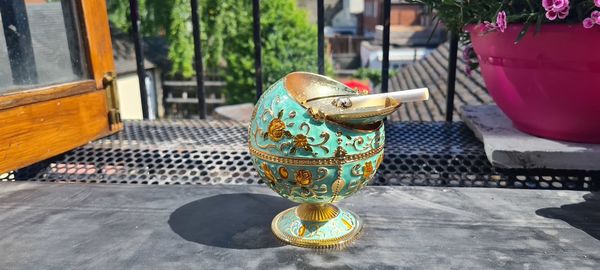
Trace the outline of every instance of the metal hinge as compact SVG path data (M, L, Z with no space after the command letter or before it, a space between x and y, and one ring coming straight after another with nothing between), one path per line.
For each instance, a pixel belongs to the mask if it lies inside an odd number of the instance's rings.
M116 73L111 71L106 73L103 78L103 84L106 90L107 97L108 113L108 118L109 126L111 131L116 130L121 130L123 126L122 123L119 107L119 100L117 86L117 79Z

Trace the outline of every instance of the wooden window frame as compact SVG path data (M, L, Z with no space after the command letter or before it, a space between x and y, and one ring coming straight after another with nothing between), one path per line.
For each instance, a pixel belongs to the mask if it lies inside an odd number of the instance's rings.
M0 173L18 169L57 155L87 143L92 140L112 134L122 129L119 115L112 47L105 0L75 0L75 9L81 25L83 44L82 49L87 57L88 69L91 79L82 80L7 93L0 96Z

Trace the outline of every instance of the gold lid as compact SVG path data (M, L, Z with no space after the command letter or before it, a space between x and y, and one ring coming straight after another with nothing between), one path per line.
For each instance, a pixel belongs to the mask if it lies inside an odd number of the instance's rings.
M284 81L284 86L292 98L303 106L308 108L307 103L318 99L345 96L355 96L359 94L352 89L341 83L328 77L322 75L306 72L292 72L285 76Z
M346 125L357 126L362 126L376 123L395 111L400 106L400 102L393 99L383 98L364 99L359 102L355 102L349 107L340 106L338 103L346 97L356 97L360 96L358 92L348 87L342 83L322 75L306 72L294 72L287 75L284 79L284 86L292 98L309 111L313 117L318 120L327 120Z

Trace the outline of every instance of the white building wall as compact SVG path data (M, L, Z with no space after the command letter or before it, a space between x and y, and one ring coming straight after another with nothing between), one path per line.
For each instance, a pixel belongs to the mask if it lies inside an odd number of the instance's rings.
M117 84L119 97L120 110L122 119L143 119L142 107L141 102L141 97L139 85L138 77L136 73L131 73L133 74L120 75L117 80Z

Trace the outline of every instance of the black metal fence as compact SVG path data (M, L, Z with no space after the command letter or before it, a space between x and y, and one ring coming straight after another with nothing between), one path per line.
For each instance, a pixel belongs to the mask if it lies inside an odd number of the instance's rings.
M190 0L192 13L193 35L194 40L195 66L197 77L197 91L199 114L199 119L206 119L206 106L203 76L202 50L201 46L200 37L201 26L200 24L198 0ZM139 28L140 22L138 6L138 0L130 0L130 18L132 26L131 34L135 45L136 60L142 100L144 118L148 118L147 106L145 106L146 94L144 79L145 70L143 60L143 53ZM262 95L263 90L262 67L262 48L260 32L260 0L252 0L253 10L253 39L255 46L255 66L256 100ZM383 57L381 75L382 79L381 92L388 92L389 70L390 28L391 4L391 0L383 0L383 12L384 16L383 21ZM457 34L451 34L450 44L449 71L447 85L446 120L451 123L454 109L454 102L453 102L456 77L456 70L458 39ZM317 0L318 48L318 72L323 75L325 71L324 8L324 0Z

